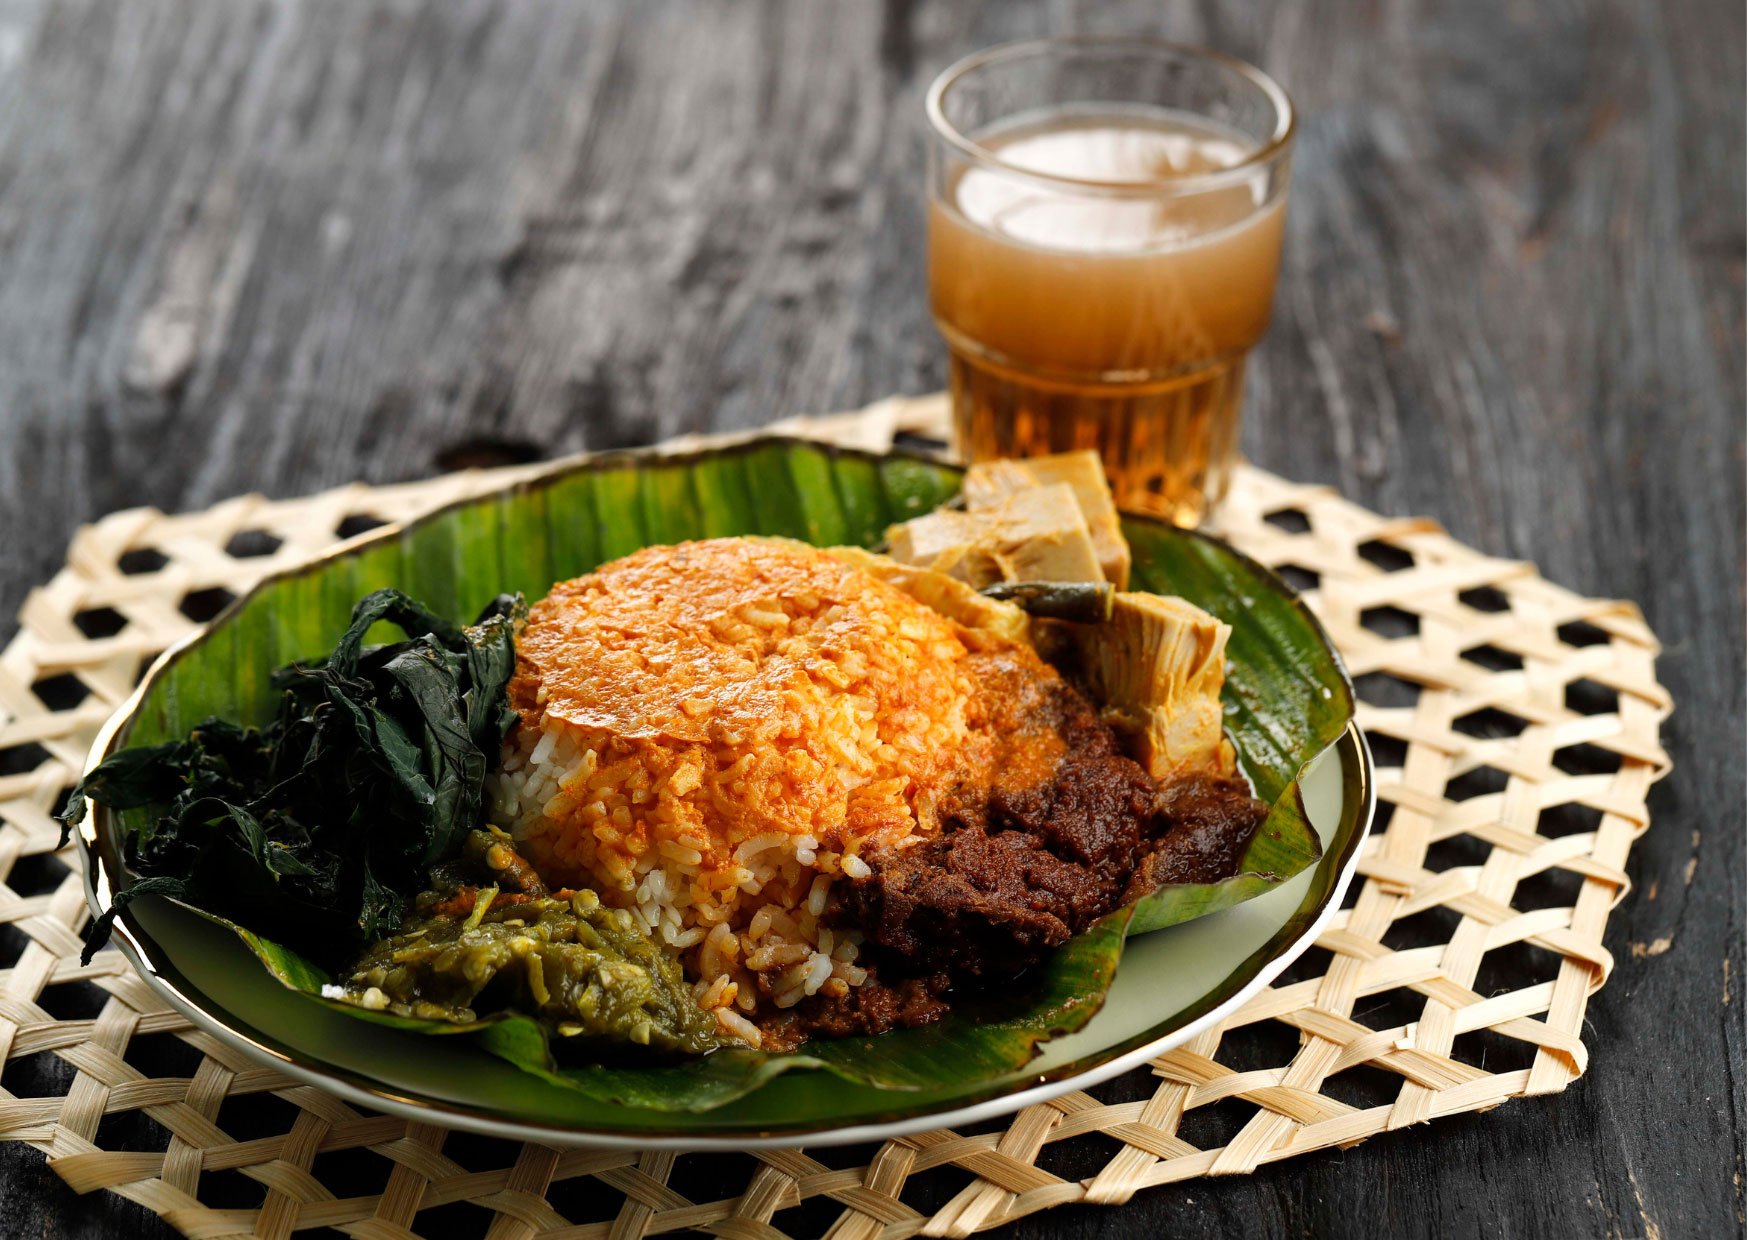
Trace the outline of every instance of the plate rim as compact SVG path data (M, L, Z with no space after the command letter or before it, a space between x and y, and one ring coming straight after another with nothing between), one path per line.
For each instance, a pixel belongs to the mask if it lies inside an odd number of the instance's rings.
M875 1118L846 1126L819 1125L790 1129L736 1128L697 1131L590 1127L521 1118L455 1102L431 1099L324 1061L306 1062L264 1030L255 1030L187 981L161 946L123 911L112 926L115 944L149 986L196 1026L265 1066L371 1109L486 1135L573 1148L643 1148L681 1151L762 1149L875 1141L991 1119L1110 1079L1188 1041L1233 1013L1310 948L1341 907L1376 815L1375 771L1368 740L1352 719L1328 749L1342 760L1342 816L1357 819L1328 892L1298 936L1275 950L1237 990L1184 1024L1076 1073L1069 1064L1032 1084L915 1114ZM503 486L454 499L411 518L386 524L263 576L209 622L177 641L156 658L133 691L104 722L87 756L84 774L106 758L135 716L156 680L264 589L335 560L402 537L409 529L490 498L526 492L572 474L658 463L678 464L771 446L804 448L831 456L873 461L907 459L947 468L963 468L934 454L900 448L875 453L796 436L755 434L690 450L630 449L569 457L512 477ZM99 818L108 824L111 812L98 802L78 828L87 906L95 917L112 901L113 831L98 831ZM1352 689L1347 664L1304 599L1266 566L1214 534L1172 526L1175 531L1208 542L1254 567L1294 603L1316 629ZM1124 519L1171 525L1148 514L1123 512Z

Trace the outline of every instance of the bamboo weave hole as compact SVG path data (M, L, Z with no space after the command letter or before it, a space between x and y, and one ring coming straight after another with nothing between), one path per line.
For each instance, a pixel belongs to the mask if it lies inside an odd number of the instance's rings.
M1123 1078L1120 1103L1077 1092L1024 1110L977 1135L940 1131L869 1147L843 1168L796 1150L757 1153L751 1174L709 1173L710 1154L567 1151L453 1135L436 1126L365 1112L250 1061L170 1011L113 950L79 965L79 932L87 918L81 883L51 817L101 725L152 657L195 627L188 613L321 552L368 520L397 522L551 466L527 466L383 487L355 485L285 502L250 496L174 517L145 509L116 513L75 535L63 570L25 600L18 634L0 655L0 945L0 1062L54 1055L72 1072L56 1096L20 1098L0 1088L0 1139L30 1142L75 1191L109 1190L144 1206L189 1237L282 1236L325 1227L370 1240L479 1232L495 1240L623 1240L697 1228L722 1237L771 1240L826 1221L835 1240L970 1235L1061 1204L1120 1205L1147 1188L1206 1175L1233 1174L1432 1119L1566 1088L1586 1069L1582 1016L1613 965L1602 938L1610 910L1628 893L1627 853L1649 824L1646 793L1670 769L1658 732L1673 703L1655 676L1656 641L1633 604L1585 598L1543 580L1531 565L1483 556L1425 520L1380 517L1336 495L1243 466L1219 515L1219 532L1265 565L1291 568L1360 685L1359 720L1377 748L1380 813L1347 904L1307 957L1225 1023ZM774 428L879 450L900 430L938 433L946 418L941 397L886 401L854 414L792 421ZM150 1135L146 1151L120 1150L103 1121L120 1117ZM129 1052L169 1042L176 1065L150 1076ZM675 1188L676 1173L724 1186L696 1202ZM1091 1149L1104 1161L1084 1179L1064 1173ZM263 1134L237 1140L233 1115Z

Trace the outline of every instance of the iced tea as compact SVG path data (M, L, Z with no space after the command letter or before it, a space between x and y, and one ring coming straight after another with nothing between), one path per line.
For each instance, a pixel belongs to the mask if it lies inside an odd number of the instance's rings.
M1235 452L1245 356L1267 327L1281 248L1286 185L1285 163L1257 162L1267 143L1238 127L1191 112L1143 103L1089 105L1071 102L999 118L965 135L976 156L945 150L930 203L930 287L933 312L950 348L952 396L960 451L971 460L1090 447L1100 450L1120 503L1194 525L1224 490Z

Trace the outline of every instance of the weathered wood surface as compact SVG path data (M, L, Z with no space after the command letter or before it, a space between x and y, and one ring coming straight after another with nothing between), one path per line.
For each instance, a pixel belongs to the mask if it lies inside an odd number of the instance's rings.
M1590 1017L1591 1073L1567 1093L1380 1139L1353 1151L1152 1193L1119 1211L1049 1211L1015 1229L1021 1235L1713 1236L1739 1233L1743 1216L1743 8L1730 3L1373 3L1364 5L931 3L765 4L196 0L6 0L0 22L0 615L53 570L75 525L123 505L192 508L250 488L284 496L351 479L415 478L467 440L536 442L553 451L623 444L939 387L945 368L922 298L920 95L954 56L1004 38L1064 29L1147 30L1255 58L1288 85L1304 112L1278 317L1253 369L1245 448L1271 470L1331 482L1374 509L1438 515L1458 536L1587 593L1639 599L1668 647L1661 668L1679 706L1666 734L1678 771L1654 793L1655 829L1633 856L1638 892L1610 925L1619 972ZM168 1234L160 1223L114 1197L75 1198L26 1146L0 1146L0 1236ZM45 1087L16 1071L3 1084L18 1093Z

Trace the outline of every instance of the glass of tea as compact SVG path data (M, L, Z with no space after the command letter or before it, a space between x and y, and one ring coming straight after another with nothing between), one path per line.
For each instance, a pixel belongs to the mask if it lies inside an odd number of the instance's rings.
M1194 526L1225 491L1235 455L1245 358L1268 324L1282 238L1295 119L1285 92L1259 70L1222 54L1172 44L1135 39L1061 38L1003 45L950 67L930 88L930 287L933 313L950 349L950 384L959 452L968 460L1093 448L1099 450L1120 504Z

